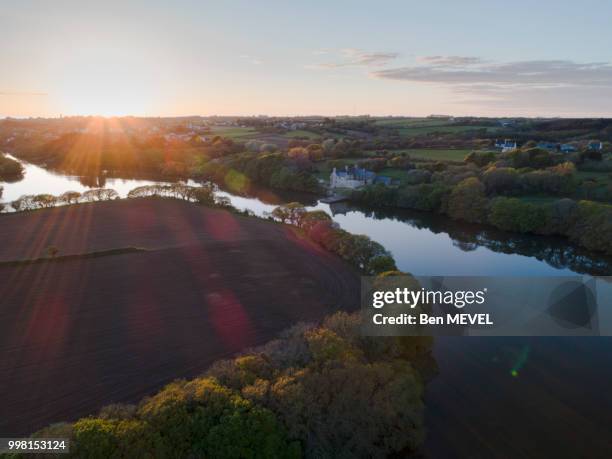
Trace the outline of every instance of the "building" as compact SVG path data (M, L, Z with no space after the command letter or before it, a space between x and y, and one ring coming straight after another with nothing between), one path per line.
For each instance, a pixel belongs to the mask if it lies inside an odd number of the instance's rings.
M373 172L356 166L352 167L346 166L344 171L338 171L334 167L330 176L330 188L349 188L353 189L370 184L376 183L377 175Z
M502 141L498 140L495 141L495 147L499 149L501 149L502 153L510 152L516 150L517 148L517 142L509 139L506 139Z
M587 145L587 149L588 151L599 152L603 150L603 143L600 141L592 141Z

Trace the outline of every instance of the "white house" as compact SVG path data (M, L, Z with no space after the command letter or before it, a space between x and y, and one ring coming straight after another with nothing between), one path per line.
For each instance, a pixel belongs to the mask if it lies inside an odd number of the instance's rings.
M334 167L330 176L330 188L349 188L354 189L363 186L375 183L382 183L386 185L390 184L390 179L387 177L377 177L377 174L371 171L355 166L350 168L345 165L345 171L338 171Z
M516 150L517 148L517 143L518 142L507 139L503 140L505 141L500 141L496 140L495 145L495 147L501 149L502 153L510 152Z

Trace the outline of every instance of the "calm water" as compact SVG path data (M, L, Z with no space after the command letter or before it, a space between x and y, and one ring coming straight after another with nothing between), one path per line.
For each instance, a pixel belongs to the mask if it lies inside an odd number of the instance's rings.
M612 447L609 433L612 429L612 341L607 338L473 338L437 338L434 353L439 366L439 374L429 383L426 397L428 434L426 448L429 456L450 457L455 454L474 457L543 456L555 451L558 457L603 457ZM260 216L272 210L279 203L299 199L309 207L327 211L345 229L353 233L366 234L391 251L400 269L419 275L483 275L550 276L581 274L612 275L612 263L609 259L586 252L560 239L514 235L476 226L458 224L442 217L415 212L385 212L360 209L341 204L329 206L308 195L297 196L267 192L249 197L238 196L222 191L238 209L249 209ZM102 186L113 188L123 197L136 186L155 183L148 180L107 178L103 180L60 175L25 163L26 177L18 183L0 183L4 188L4 201L10 201L24 194L47 193L58 195L67 190L83 191L91 187Z

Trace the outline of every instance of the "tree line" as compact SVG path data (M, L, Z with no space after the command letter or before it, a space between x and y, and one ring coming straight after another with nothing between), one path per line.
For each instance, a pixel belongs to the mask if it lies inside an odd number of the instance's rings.
M307 211L301 203L293 202L277 207L270 213L270 217L282 223L290 224L299 227L312 240L320 245L328 251L336 254L367 275L374 275L398 269L392 256L381 244L371 240L367 235L355 235L341 229L326 212L319 210Z
M104 408L95 416L80 419L75 422L54 424L34 434L32 438L65 437L71 440L70 457L170 457L251 458L386 457L390 456L417 457L425 436L423 395L425 383L435 371L435 362L431 354L432 341L431 337L365 337L360 332L360 315L340 312L327 318L320 324L299 324L286 331L277 339L233 359L216 362L202 377L191 380L178 380L136 405L111 405Z
M228 198L216 195L214 186L210 184L205 184L201 186L189 186L181 183L167 185L159 184L140 186L130 191L127 196L128 199L147 197L172 198L217 207L231 208L231 204ZM60 205L69 205L81 203L109 201L121 198L115 190L108 188L95 188L83 192L67 191L58 196L49 194L24 195L7 204L16 211L27 211L54 207ZM0 186L0 199L2 196L2 190Z

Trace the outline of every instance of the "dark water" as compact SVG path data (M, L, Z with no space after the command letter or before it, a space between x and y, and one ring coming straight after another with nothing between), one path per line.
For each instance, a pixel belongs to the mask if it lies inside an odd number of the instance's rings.
M436 338L434 354L439 367L438 375L429 383L426 396L428 434L425 453L433 457L612 457L612 340L608 338L461 338ZM443 217L417 212L390 212L352 207L342 203L330 206L319 202L311 195L293 195L265 192L246 197L223 192L238 209L249 209L260 216L272 210L277 203L298 200L313 208L327 210L344 229L353 233L366 234L391 251L400 269L418 275L490 275L532 277L537 283L537 277L581 274L612 275L612 260L587 252L561 239L509 234L478 226L458 224ZM83 191L89 187L102 185L99 181L55 174L33 165L24 164L26 168L25 180L12 184L0 183L4 188L4 201L10 201L22 194L45 193L59 194L68 190ZM115 189L124 197L131 188L154 182L145 180L104 179L103 185Z

